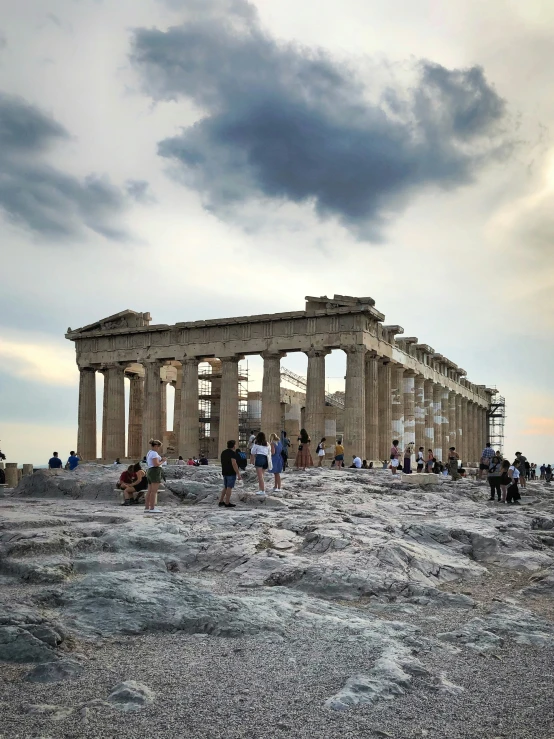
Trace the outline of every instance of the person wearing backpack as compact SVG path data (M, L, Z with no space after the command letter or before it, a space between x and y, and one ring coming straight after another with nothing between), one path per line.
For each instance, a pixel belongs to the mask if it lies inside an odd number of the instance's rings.
M325 447L326 437L323 437L317 446L316 450L316 454L318 458L318 462L317 467L322 467L323 462L325 457Z

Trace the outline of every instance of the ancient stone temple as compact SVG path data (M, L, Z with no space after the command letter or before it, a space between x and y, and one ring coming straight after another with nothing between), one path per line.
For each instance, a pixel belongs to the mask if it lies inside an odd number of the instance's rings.
M300 311L189 322L152 325L150 315L127 310L66 334L66 338L74 342L80 375L78 449L84 459L96 459L96 371L104 375L102 459L139 458L147 451L149 438L162 438L165 427L165 390L169 380L175 385L175 452L186 457L199 453L199 362L218 360L220 395L217 433L219 451L225 447L227 439L238 439L239 413L239 361L249 355L262 355L264 363L260 425L267 433L281 429L280 362L290 352L304 352L308 358L304 424L314 440L325 434L325 356L337 348L347 354L344 403L344 439L346 458L355 453L372 460L388 459L392 439L433 449L437 458L445 460L449 446L455 446L466 464L476 464L488 435L488 412L494 390L469 382L461 367L416 338L405 338L401 326L384 324L385 316L376 309L374 299L336 295L306 298L305 310ZM128 450L126 446L124 377L130 378ZM173 368L175 379L168 379L168 368Z

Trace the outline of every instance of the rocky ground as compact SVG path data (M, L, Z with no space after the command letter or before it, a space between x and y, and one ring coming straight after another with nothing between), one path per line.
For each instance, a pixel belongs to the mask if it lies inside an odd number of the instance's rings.
M530 484L519 508L488 502L488 487L468 480L419 487L381 471L292 470L284 476L283 493L258 499L253 469L233 497L236 509L217 507L220 479L218 468L171 467L160 501L164 515L145 517L140 506L121 507L114 486L119 470L85 465L75 473L38 471L0 499L0 736L4 739L91 737L217 738L336 737L554 738L554 492L540 482Z

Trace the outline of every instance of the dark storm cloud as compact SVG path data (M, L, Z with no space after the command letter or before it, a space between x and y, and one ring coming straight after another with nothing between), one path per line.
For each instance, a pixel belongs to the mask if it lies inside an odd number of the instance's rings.
M91 175L81 179L65 173L47 163L45 156L56 144L69 142L70 135L60 124L21 98L0 93L0 208L10 221L46 238L61 240L81 236L84 226L110 239L125 239L127 234L118 221L130 202L126 194L109 182L107 178Z
M241 0L193 1L173 0L186 11L184 24L164 31L140 28L134 32L132 57L143 77L146 90L156 100L190 99L204 112L199 122L160 142L159 154L177 163L182 180L202 193L207 207L224 215L250 198L313 204L320 217L334 216L360 236L376 238L391 213L404 206L413 192L429 185L448 189L470 182L480 167L507 150L500 144L506 107L478 67L454 71L426 61L415 64L415 84L405 90L389 88L373 98L360 75L323 51L277 42L261 28L252 5Z

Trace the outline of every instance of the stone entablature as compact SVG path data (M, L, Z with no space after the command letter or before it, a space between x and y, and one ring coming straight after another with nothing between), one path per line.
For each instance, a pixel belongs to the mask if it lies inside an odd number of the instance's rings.
M160 360L165 361L180 360L186 357L218 357L255 355L267 352L304 352L315 349L332 350L358 345L374 352L378 356L458 393L487 409L490 401L488 394L473 384L459 381L466 372L440 354L428 354L419 358L401 348L402 339L397 340L383 328L401 329L397 326L381 327L384 316L367 303L321 310L292 312L149 326L128 327L130 310L86 327L68 332L66 338L75 342L78 367L98 368L104 365ZM94 330L100 323L110 325L110 329ZM114 327L118 318L127 324L120 328ZM410 339L410 346L416 346L417 339Z
M445 457L448 443L456 442L467 460L476 461L487 435L487 411L494 391L467 381L465 370L415 337L404 337L402 326L383 324L385 316L376 309L373 299L338 296L306 297L306 310L150 326L150 314L127 310L65 334L74 343L81 376L79 407L79 449L86 459L96 457L95 371L104 374L104 398L102 458L125 456L124 377L128 377L133 385L129 407L128 448L130 457L144 453L149 437L164 438L167 382L175 386L175 435L180 454L191 456L198 451L199 361L217 362L220 372L219 447L224 448L228 438L238 438L238 361L248 355L262 355L264 362L261 424L266 432L278 431L282 418L280 404L280 360L291 352L304 352L308 358L304 423L316 441L324 434L326 426L325 397L325 357L333 349L343 350L347 356L344 411L344 436L346 453L362 454L369 459L388 458L392 438L436 449L438 458Z

